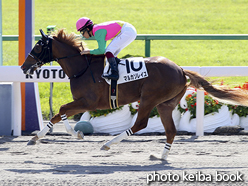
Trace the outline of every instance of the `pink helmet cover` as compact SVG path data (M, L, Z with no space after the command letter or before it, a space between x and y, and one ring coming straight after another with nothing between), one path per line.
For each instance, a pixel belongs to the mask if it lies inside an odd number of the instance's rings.
M85 17L81 17L81 19L80 17L76 23L77 32L78 31L79 31L88 26L93 24L93 23L89 18Z

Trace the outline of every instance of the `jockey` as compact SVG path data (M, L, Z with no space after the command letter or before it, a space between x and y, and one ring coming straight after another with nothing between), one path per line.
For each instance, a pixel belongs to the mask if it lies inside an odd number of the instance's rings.
M134 40L135 40L137 34L136 30L133 25L130 24L126 22L120 21L114 21L106 22L98 24L93 24L93 23L90 19L86 17L82 17L77 21L76 26L77 30L81 33L83 37L87 38L94 36L98 43L98 49L90 50L85 50L81 52L81 55L88 54L95 54L93 55L105 54L107 58L111 68L111 75L103 74L102 77L114 80L118 80L119 76L116 58L120 51L128 45ZM109 44L106 49L106 41L111 40L109 39L113 39L110 44Z

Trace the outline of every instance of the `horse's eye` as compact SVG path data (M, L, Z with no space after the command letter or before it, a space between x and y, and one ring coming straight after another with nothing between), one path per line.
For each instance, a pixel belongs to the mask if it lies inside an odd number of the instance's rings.
M37 53L41 53L42 49L42 46L38 44L34 47L34 52Z

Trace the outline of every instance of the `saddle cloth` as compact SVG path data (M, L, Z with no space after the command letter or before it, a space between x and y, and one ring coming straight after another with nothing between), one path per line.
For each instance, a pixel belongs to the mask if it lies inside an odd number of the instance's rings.
M118 65L119 74L119 78L117 82L117 84L121 84L137 80L142 79L148 77L148 74L144 60L142 57L131 57L133 58L121 59L121 60ZM109 64L106 59L106 65L104 69L104 73L106 74L110 74L111 73ZM111 84L111 80L107 79L105 79L106 81L109 85Z

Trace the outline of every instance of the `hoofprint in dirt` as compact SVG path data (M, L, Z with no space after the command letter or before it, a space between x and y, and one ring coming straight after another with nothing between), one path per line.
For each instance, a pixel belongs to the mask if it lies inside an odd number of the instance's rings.
M106 185L147 185L148 181L152 185L168 184L185 185L213 185L217 183L221 185L231 184L248 185L248 169L247 165L248 161L248 136L237 135L233 136L221 136L211 135L199 137L191 136L176 136L174 144L166 162L158 159L165 142L165 136L159 136L133 136L112 147L109 151L100 151L101 145L112 138L112 136L85 136L85 140L78 140L71 136L47 136L43 139L35 146L26 146L27 142L31 136L9 137L0 137L0 185ZM228 178L230 182L225 182Z

